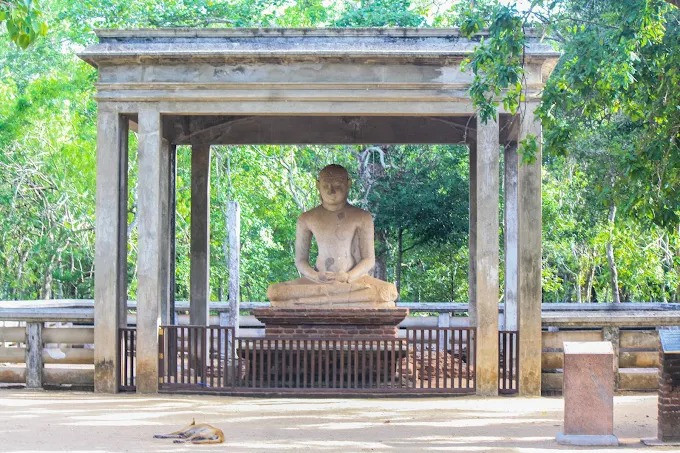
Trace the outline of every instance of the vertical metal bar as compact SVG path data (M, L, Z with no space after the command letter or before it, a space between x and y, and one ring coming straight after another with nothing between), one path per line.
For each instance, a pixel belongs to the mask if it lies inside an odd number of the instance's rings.
M517 339L517 332L512 332L511 351L511 357L510 361L511 365L509 379L510 377L510 382L512 390L516 390L517 386L515 382L516 381L515 368L516 364L515 361L517 356L518 356L516 352L516 348L518 344Z
M435 387L440 389L440 380L441 376L440 369L440 334L441 328L436 328L436 338L435 342L436 354L435 358L436 364L436 370L435 374L436 378Z
M344 374L345 368L344 357L344 353L343 340L340 340L340 362L339 387L342 388L344 387ZM334 380L335 378L336 373L334 368ZM334 345L335 347L336 343L334 340Z
M425 329L419 329L420 331L420 340L421 362L421 373L420 388L424 388L425 384L422 378L423 374L424 375L423 371L425 367L425 333Z
M216 330L216 359L217 369L213 371L216 373L216 377L217 387L225 387L224 382L222 382L222 357L226 355L224 355L222 349L222 334L223 328L219 326Z
M308 370L308 339L303 339L304 343L303 364L303 388L307 388Z
M267 360L266 358L267 366L266 371L267 388L271 388L272 384L271 380L272 372L272 366L271 351L272 353L271 340L267 338Z
M123 364L121 368L122 374L122 385L127 386L130 379L128 377L130 371L128 362L129 348L128 332L127 329L121 329L120 332L121 334L118 341L122 343L121 351L121 355L119 355L119 359Z
M242 358L242 338L236 337L234 334L234 343L236 346L235 356L233 361L234 367L233 373L234 383L235 387L240 387L242 383L241 380ZM235 329L233 332L235 333Z
M185 345L185 334L184 327L179 328L180 336L179 334L180 340L179 338L180 350L180 375L181 383L185 383L185 349L184 351Z
M377 339L375 341L375 347L372 339L371 344L371 356L375 356L375 367L370 366L370 372L372 375L375 370L375 377L371 379L374 383L376 388L381 388L384 386L384 382L381 381L380 376L381 370L381 366L379 365L381 360L380 356L382 349L381 340Z
M348 340L348 346L350 345L354 346L349 350L353 350L353 364L352 361L352 357L350 357L350 364L353 368L354 373L354 380L352 388L359 388L358 377L359 379L358 372L358 368L359 368L358 364L359 352L358 353L359 345L357 341Z
M207 385L207 360L208 356L207 345L207 328L208 327L204 326L199 329L201 339L200 343L201 353L198 358L202 361L200 368L202 372L201 380L204 385Z
M393 388L395 387L395 372L396 368L395 353L395 340L391 340L391 344L390 346L391 350L390 352L391 364L389 372L390 372L390 387Z
M362 340L361 367L361 386L362 388L366 388L366 353L367 355L366 344L367 344L366 340Z
M428 337L427 346L427 354L428 360L427 364L428 370L428 388L432 388L432 369L433 371L432 362L432 330L428 328L427 333Z
M499 336L498 341L503 343L502 348L500 344L498 345L499 357L503 357L503 367L501 370L501 378L503 382L500 387L504 390L507 389L508 381L508 365L513 365L508 362L508 345L507 347L508 340L508 336L507 332L499 332Z
M448 340L448 334L450 330L448 327L443 330L443 341L444 351L443 349L444 362L443 377L444 375L443 387L448 389L448 368L449 360L453 361L453 349L450 354L448 351L449 348L448 345L449 338Z
M476 362L476 338L472 339L472 331L468 329L468 343L469 345L468 350L472 349L472 359L469 352L467 358L468 362L467 371L467 383L468 389L470 386L471 374L471 370L470 363ZM476 387L476 380L472 383L473 387Z
M300 354L301 350L300 345L300 341L298 338L296 341L296 346L295 351L296 355L296 359L295 382L295 387L297 388L301 388L300 384L301 370L301 361Z
M330 344L330 340L326 340L326 344L325 377L324 381L325 383L325 387L328 387L330 383L330 362L329 364L330 356L330 350L329 352ZM335 372L337 364L334 360L333 369L334 375L335 377ZM333 340L333 347L335 352L337 344L336 340ZM340 346L341 356L342 354L342 340ZM341 385L342 387L342 380Z
M292 340L288 340L288 349L287 347L288 355L288 387L293 388L294 386L294 381L293 377L294 369L293 357L294 353L293 342L294 340L290 339Z
M244 338L243 340L246 345L245 349L243 353L243 366L245 367L245 371L244 376L245 380L244 385L247 387L252 387L252 383L250 380L250 366L252 362L253 364L253 359L251 355L250 346L250 338Z
M463 364L463 333L466 331L463 329L457 329L458 337L458 382L458 388L462 388ZM466 365L469 369L469 356L470 352L468 348L467 350ZM468 338L469 340L469 333Z
M135 385L136 357L135 353L136 349L136 330L132 330L128 332L128 335L130 343L130 347L128 351L130 366L130 380L129 382L131 386Z
M210 373L210 387L215 387L215 376L216 372L215 361L215 348L214 344L215 338L215 330L209 327L208 330L209 333L208 354Z
M255 340L258 345L259 365L258 363L259 375L259 380L258 378L259 383L258 387L261 388L264 386L264 352L265 354L264 345L264 340L262 339Z
M163 380L164 356L164 331L161 327L158 332L159 339L158 344L158 366L159 374L158 378L159 382L159 386L162 386Z
M310 387L314 388L316 385L315 379L316 373L315 362L316 354L318 349L316 345L314 340L311 340L310 345Z
M382 387L386 387L388 385L389 381L388 371L389 357L388 344L387 340L379 340L379 352L382 351L383 357L383 379L384 380L380 381Z

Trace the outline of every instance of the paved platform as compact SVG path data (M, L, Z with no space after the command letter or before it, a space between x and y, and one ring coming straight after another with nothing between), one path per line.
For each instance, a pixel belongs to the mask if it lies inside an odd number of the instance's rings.
M556 445L555 436L562 429L563 401L560 397L531 398L509 397L488 398L470 397L344 399L254 398L208 396L126 395L105 396L82 392L9 390L0 390L0 450L4 452L49 451L96 452L174 452L215 450L233 452L282 452L291 451L336 452L519 451L536 452L550 450L596 451L592 449ZM639 440L656 436L657 394L617 395L614 402L614 431L623 445L611 448L632 451L673 451L670 447L645 447ZM177 445L168 440L154 439L153 434L172 431L191 422L192 418L221 428L225 433L225 443L217 445Z

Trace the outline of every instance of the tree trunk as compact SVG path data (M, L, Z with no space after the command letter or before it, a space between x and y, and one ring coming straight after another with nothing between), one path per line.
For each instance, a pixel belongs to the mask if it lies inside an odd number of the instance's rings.
M376 244L375 265L373 273L373 277L387 282L387 268L386 264L387 260L387 241L386 232L382 230L376 231L375 240Z
M398 296L397 300L400 299L401 279L402 262L403 250L403 230L401 227L398 232L398 239L397 260L395 272L395 278L396 282L395 283L397 291Z
M612 303L621 303L618 279L618 274L615 259L612 240L616 210L616 206L612 203L610 207L608 221L609 219L610 237L606 245L606 253L608 262L610 269L610 282L612 293Z
M587 275L586 285L585 302L587 303L592 302L592 288L594 277L595 271L595 267L596 266L592 265Z

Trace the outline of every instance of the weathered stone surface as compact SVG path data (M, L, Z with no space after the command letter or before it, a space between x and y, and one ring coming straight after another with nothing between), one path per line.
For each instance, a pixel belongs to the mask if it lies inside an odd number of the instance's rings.
M541 192L541 125L534 115L537 103L526 103L520 120L519 140L523 140L531 134L535 136L537 141L536 157L534 163L524 163L519 166L518 183L518 294L519 358L519 394L529 396L539 396L541 392L541 311L542 289L542 254L541 239L542 225Z
M480 395L496 395L498 391L498 340L499 258L499 226L498 217L499 195L499 123L491 119L484 125L478 117L477 121L476 188L476 209L475 284L475 298L477 334L477 376L476 386Z
M210 292L209 284L210 268L210 145L192 146L191 157L191 222L190 251L190 324L195 325L208 325L208 304Z
M305 309L287 308L261 308L253 310L253 315L266 325L265 336L275 338L355 338L359 337L384 338L396 338L397 332L397 325L408 316L409 310L404 308L377 309L373 308L331 309L321 309L309 308Z
M563 436L558 436L558 442L575 445L611 445L613 432L614 354L611 342L564 342L564 373L563 392L565 405L564 414L564 429Z
M394 307L398 295L394 284L376 279L368 274L375 265L373 218L369 212L351 205L347 201L350 185L347 169L338 165L329 165L320 171L317 187L322 204L304 213L298 218L296 229L295 264L302 278L288 282L271 284L266 294L274 308L383 308ZM318 255L314 268L309 264L310 248L313 237L318 245Z

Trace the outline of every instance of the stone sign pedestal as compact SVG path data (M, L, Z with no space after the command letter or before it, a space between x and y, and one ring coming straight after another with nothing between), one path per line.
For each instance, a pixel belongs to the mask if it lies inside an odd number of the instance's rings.
M618 439L613 433L613 398L615 377L614 372L614 352L610 342L564 342L564 372L563 395L565 404L564 415L564 432L557 435L557 443L564 445L603 446L618 445Z
M680 330L663 329L659 331L661 343L660 354L660 367L658 403L658 439L643 439L643 443L652 446L680 446Z
M350 309L280 308L261 308L253 310L253 315L265 324L265 334L266 338L283 339L351 339L360 338L385 339L393 339L397 337L398 324L408 316L409 310L405 308L394 308L376 309L372 308L360 309L354 308Z

